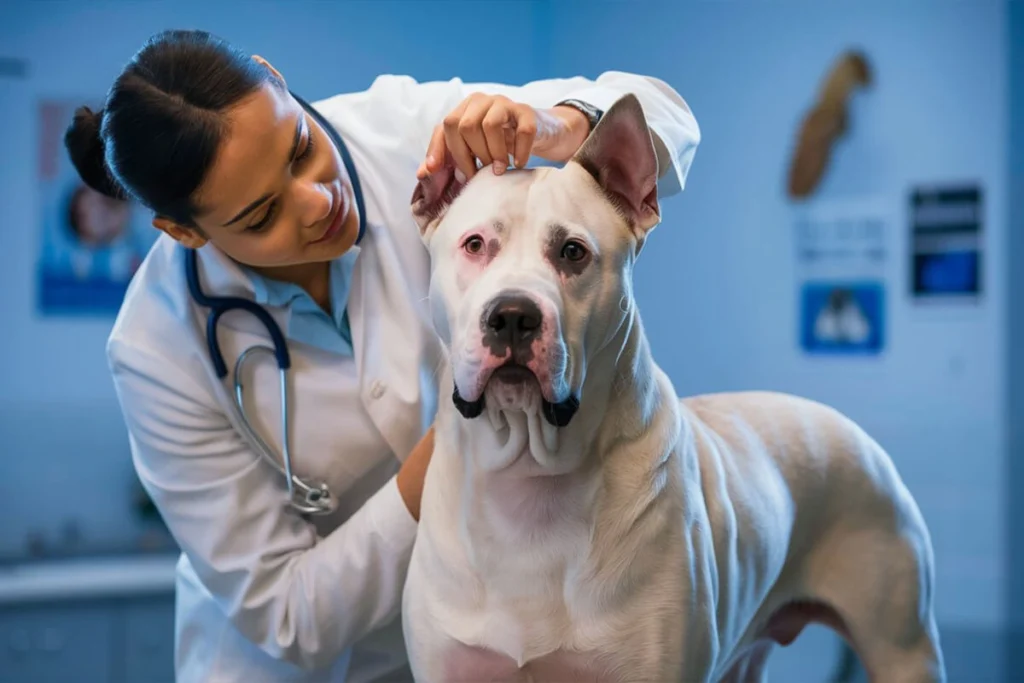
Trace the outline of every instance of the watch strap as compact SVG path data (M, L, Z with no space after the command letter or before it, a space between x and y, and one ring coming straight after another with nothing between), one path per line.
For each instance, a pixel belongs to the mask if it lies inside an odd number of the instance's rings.
M574 98L570 98L558 102L555 106L569 106L579 111L586 116L589 124L589 130L592 132L600 120L604 113L602 110L589 103Z

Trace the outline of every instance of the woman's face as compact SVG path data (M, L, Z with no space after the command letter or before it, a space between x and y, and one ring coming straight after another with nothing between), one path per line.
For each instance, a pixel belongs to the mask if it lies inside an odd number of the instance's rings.
M198 215L195 220L207 239L230 257L249 266L270 270L332 260L347 251L354 244L358 231L358 215L348 177L339 154L328 135L285 89L268 84L226 113L227 129L207 178L197 192ZM157 221L157 226L184 242L203 240L192 231Z

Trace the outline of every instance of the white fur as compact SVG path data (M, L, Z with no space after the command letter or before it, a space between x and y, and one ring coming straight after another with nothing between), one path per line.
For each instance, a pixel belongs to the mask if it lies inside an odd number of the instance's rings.
M466 681L762 681L769 617L793 600L814 599L839 613L874 683L932 683L946 680L933 611L933 556L926 524L885 451L855 424L829 407L793 396L761 392L701 396L682 400L651 354L629 285L632 267L645 235L637 239L586 172L573 165L495 177L481 171L442 218L423 226L433 259L432 302L452 358L440 385L448 388L466 368L458 349L475 347L473 320L488 297L513 280L549 302L568 355L563 374L549 386L580 390L581 408L568 427L554 428L540 416L540 386L513 390L489 387L487 410L477 419L464 419L449 401L442 401L436 420L435 450L424 485L420 525L404 595L403 622L413 673L423 683ZM543 259L543 237L552 219L587 234L605 269L589 288L570 289ZM497 216L509 230L501 255L468 285L455 285L456 236Z

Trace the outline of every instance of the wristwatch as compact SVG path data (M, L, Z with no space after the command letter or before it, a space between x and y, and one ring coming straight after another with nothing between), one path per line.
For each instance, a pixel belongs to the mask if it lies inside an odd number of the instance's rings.
M586 116L589 124L589 130L592 132L605 112L588 103L577 99L570 98L557 103L556 106L569 106L579 111Z

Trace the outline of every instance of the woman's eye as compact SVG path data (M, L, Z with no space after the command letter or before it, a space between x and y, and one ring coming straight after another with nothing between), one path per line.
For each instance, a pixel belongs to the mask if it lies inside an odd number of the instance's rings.
M464 244L464 249L471 254L477 254L482 253L484 246L483 240L478 236L473 236L466 240Z
M299 156L299 160L305 160L311 156L314 148L314 141L312 135L310 135L306 146L303 152Z
M307 133L307 142L305 147L301 153L296 157L296 161L301 162L309 158L312 154L314 147L314 139L311 129Z
M271 204L271 205L265 215L257 223L250 225L245 229L249 232L259 232L266 228L271 222L274 216L276 206L276 202Z
M570 261L577 262L586 257L587 251L585 247L577 240L568 240L563 246L561 254L562 258Z

